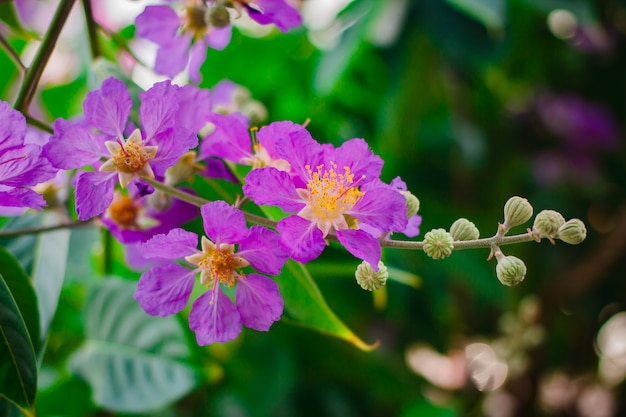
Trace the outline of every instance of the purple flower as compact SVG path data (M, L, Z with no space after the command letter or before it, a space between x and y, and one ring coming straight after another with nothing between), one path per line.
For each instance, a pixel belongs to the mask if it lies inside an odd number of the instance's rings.
M152 315L165 316L180 312L187 304L194 285L196 275L200 272L200 283L209 290L194 301L189 317L190 328L195 332L198 343L204 345L236 339L243 325L259 331L267 331L281 316L283 309L283 301L276 283L268 277L254 273L243 273L241 269L250 266L264 274L278 275L288 257L280 250L277 234L261 226L247 228L243 213L222 201L208 203L201 208L205 233L201 240L201 250L197 250L198 238L196 234L180 229L173 229L167 234L158 234L142 245L144 256L148 258L174 261L183 258L186 266L173 262L154 267L141 276L134 297L146 312ZM222 289L222 285L231 288L236 285L235 304Z
M200 68L206 57L206 52L208 47L220 50L225 48L230 41L232 28L230 24L220 27L215 26L210 20L211 11L205 2L201 0L184 0L183 4L184 12L180 16L169 6L164 5L148 6L136 19L136 35L154 42L159 46L154 69L158 73L173 77L188 67L191 81L198 84L201 80Z
M293 28L300 26L302 23L302 19L297 9L293 8L286 0L230 0L235 7L244 8L252 19L258 23L263 25L270 24L275 24L282 32L286 32Z
M133 130L129 120L132 104L128 91L122 82L113 77L104 81L100 89L89 93L83 105L86 121L82 123L72 123L60 119L55 122L54 128L55 132L49 143L44 147L44 153L55 167L63 169L79 168L91 165L99 169L95 172L79 171L74 181L75 187L76 207L79 219L85 220L103 213L111 204L116 181L125 189L133 180L137 183L143 178L162 177L168 167L174 165L183 154L197 145L197 134L180 124L181 112L188 111L182 100L186 97L185 90L166 81L156 84L140 96L141 102L139 114L143 127L143 133L138 129ZM133 132L128 136L124 135L129 131Z
M367 143L361 139L351 139L338 148L317 143L305 129L297 129L275 140L276 153L291 165L291 174L271 167L252 170L245 178L244 193L258 204L275 205L287 212L297 212L278 223L277 229L280 233L280 242L294 260L307 262L318 257L326 246L325 237L333 231L337 238L349 252L373 265L377 265L381 255L380 240L358 227L364 224L383 233L405 229L407 222L405 199L399 192L379 180L383 161L369 150Z
M42 146L26 141L26 122L23 115L10 107L8 103L0 101L0 207L25 208L40 209L47 205L42 196L29 188L52 178L56 175L57 171L42 154Z

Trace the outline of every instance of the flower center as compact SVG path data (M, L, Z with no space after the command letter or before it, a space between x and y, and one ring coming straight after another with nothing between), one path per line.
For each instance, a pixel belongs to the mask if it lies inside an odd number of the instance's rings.
M305 166L311 177L307 183L308 197L311 209L316 216L322 220L332 220L344 214L344 212L351 209L354 205L365 193L359 190L354 180L354 174L351 173L348 166L343 166L343 174L336 171L337 165L331 162L331 169L324 169L324 164L317 166L314 172L309 165Z
M139 211L139 207L135 205L133 199L126 195L120 195L110 204L108 211L108 216L117 224L125 228L130 228L135 226Z
M140 131L137 128L126 141L118 139L115 141L106 141L105 145L111 154L111 158L102 165L99 170L102 172L109 172L118 171L122 188L125 188L135 176L150 178L154 178L154 174L148 162L155 157L158 149L158 146L145 146L142 140Z
M183 18L183 22L182 29L184 33L192 33L194 38L197 40L202 39L205 35L208 29L209 20L208 19L208 8L201 2L190 2L193 3L185 7L185 15Z
M227 285L230 289L237 281L238 277L244 275L238 270L250 264L243 258L234 254L234 245L222 244L218 246L203 236L201 242L203 251L185 258L188 261L198 266L201 271L201 276L200 280L201 284L210 288L217 283L221 283Z

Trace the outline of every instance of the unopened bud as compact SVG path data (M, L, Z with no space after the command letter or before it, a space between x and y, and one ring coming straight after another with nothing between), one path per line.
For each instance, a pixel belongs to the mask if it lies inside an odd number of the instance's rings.
M569 244L574 245L578 244L585 240L587 233L586 228L583 222L579 219L575 218L567 221L562 225L558 229L555 237Z
M198 170L196 166L196 151L189 151L180 157L180 158L174 165L167 169L165 176L166 180L164 181L169 185L176 185L192 177Z
M525 263L520 259L514 256L502 256L498 258L498 263L496 267L496 274L498 279L503 285L510 286L515 286L524 280L527 270Z
M426 254L433 259L442 259L451 255L454 247L452 236L443 228L434 229L426 233L424 237L423 249Z
M454 241L461 241L474 240L479 238L479 231L474 223L464 218L459 218L454 222L450 228L450 234Z
M260 102L256 100L249 100L241 105L241 113L248 117L251 125L257 125L262 123L266 121L268 116L268 112L265 106Z
M504 209L504 227L507 231L511 228L522 224L528 221L532 216L533 212L533 208L526 198L524 198L517 196L515 196L510 198L505 204Z
M222 28L230 25L230 15L227 9L223 6L213 6L209 14L209 21L212 27L217 28Z
M413 217L419 210L420 206L420 202L418 198L409 191L399 191L404 196L406 200L407 216L409 218Z
M385 285L389 275L387 268L382 261L378 261L378 272L374 271L371 265L364 260L357 268L355 275L357 283L364 289L370 291L378 290Z
M546 238L551 239L555 237L558 230L565 222L564 217L558 212L554 210L542 210L535 218L533 226L533 231L541 238Z

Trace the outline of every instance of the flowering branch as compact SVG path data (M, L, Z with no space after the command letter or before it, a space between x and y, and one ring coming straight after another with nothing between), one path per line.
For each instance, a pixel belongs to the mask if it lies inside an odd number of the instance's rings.
M20 90L14 108L26 114L45 67L48 61L71 10L75 0L61 0L61 1L48 30L30 68L26 71L26 75Z
M37 234L42 233L49 232L62 229L67 229L84 227L97 225L95 221L77 221L79 222L63 223L59 224L50 226L27 228L8 230L4 231L0 231L0 238L8 238L30 234Z
M96 28L97 30L97 24L94 19L92 7L91 0L82 0L85 17L87 29L90 43L90 47L93 59L96 59L101 56L100 48L98 42Z

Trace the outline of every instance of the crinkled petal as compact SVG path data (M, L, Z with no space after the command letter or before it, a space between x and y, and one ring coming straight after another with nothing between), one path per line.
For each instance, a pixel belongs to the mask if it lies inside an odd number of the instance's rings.
M256 274L250 274L245 277L241 277L237 282L236 299L236 307L245 326L260 331L267 331L275 321L279 320L283 312L284 302L280 293L277 283L268 277Z
M171 263L155 267L144 273L139 280L134 297L139 303L146 313L155 316L168 316L176 313L185 308L193 289L196 272L177 264Z
M218 284L213 289L213 290L202 295L194 302L189 317L189 326L196 334L196 338L199 345L206 345L218 342L224 342L236 339L242 328L242 324L240 315L232 302L222 290Z
M420 226L422 221L422 217L421 216L416 214L409 218L406 228L401 232L408 237L412 237L416 236L420 234Z
M336 233L338 239L351 254L360 259L367 261L376 272L378 269L378 263L381 257L381 250L380 241L369 234L361 230L346 229L344 230L338 230Z
M302 18L298 10L293 7L283 0L258 0L258 4L260 11L251 7L247 7L248 13L251 18L260 24L264 25L273 23L283 32L287 32L289 29L297 27L302 24Z
M324 155L324 147L314 140L305 128L290 132L287 138L280 137L276 142L276 151L279 157L287 160L296 174L306 182L310 175L305 167L308 166L313 170L322 163Z
M23 145L26 132L26 122L24 116L19 112L11 108L9 104L3 101L0 101L0 154L11 148Z
M238 184L239 180L225 164L222 160L217 159L213 158L206 158L206 169L198 174L208 178L222 179ZM201 160L205 158L199 158Z
M201 207L204 229L207 237L216 244L235 244L240 242L246 238L248 234L246 223L243 212L237 209L223 201L214 201L206 204Z
M189 49L191 42L191 36L179 36L165 45L163 45L158 49L154 69L158 73L172 78L182 72L187 66L189 58Z
M354 180L356 181L363 177L362 184L379 178L381 174L383 163L382 159L376 155L369 149L369 145L362 139L352 139L345 142L339 147L330 152L332 154L326 157L327 162L329 160L337 164L340 169L345 166L350 167L351 173L354 174Z
M175 36L181 24L181 19L170 6L156 5L154 6L147 6L142 13L137 16L135 21L136 29L135 37L147 39L159 45L164 45L171 41Z
M288 138L291 133L304 129L301 125L288 121L281 121L279 122L274 122L269 125L262 127L257 134L257 138L259 142L267 151L271 157L277 157L276 142L281 138Z
M43 197L39 194L27 188L19 188L15 189L12 189L8 191L0 191L0 207L8 207L31 208L40 210L47 205Z
M274 232L262 226L254 226L250 228L247 238L240 243L237 255L240 256L250 263L253 268L261 272L272 275L278 275L288 259L288 255L281 247L278 242L278 235Z
M99 172L83 172L78 173L75 179L75 191L76 209L79 220L86 220L104 213L111 203L113 199L115 183L117 182L117 173Z
M219 82L211 89L212 106L213 112L228 113L236 111L237 105L234 99L236 92L242 88L232 81L227 79L224 79Z
M43 148L43 155L56 167L62 169L73 169L91 165L100 160L101 157L107 157L111 155L106 149L103 142L94 135L84 126L68 122L62 119L58 119L54 125L54 134Z
M290 257L299 262L305 263L317 258L323 251L326 245L322 231L313 223L299 216L290 216L280 221L277 225L276 229L280 234L280 243L284 250L288 252Z
M166 169L174 165L186 152L198 145L198 138L195 133L183 127L175 126L160 133L154 137L150 144L158 146L157 154L149 163L153 170L156 176L164 176Z
M382 232L397 231L401 231L405 229L408 220L406 210L406 199L398 192L382 182L380 187L366 188L365 195L360 198L351 210L346 212L364 223L366 223L378 229Z
M167 234L158 234L154 236L149 240L142 244L142 250L143 256L147 259L164 259L169 260L180 259L193 254L199 252L197 248L198 242L198 236L194 233L178 228L170 230Z
M190 50L189 59L189 65L188 69L190 81L195 84L199 84L202 80L200 69L206 58L208 45L203 42L195 42L192 46Z
M248 173L244 179L245 183L243 190L244 194L252 199L256 204L263 205L277 206L288 212L298 212L306 205L297 192L292 179L288 173L271 167L266 168L254 169Z
M229 25L222 28L214 28L209 32L205 38L206 44L212 48L218 50L223 50L229 43L231 39L232 31L232 27L233 26Z
M41 148L37 145L25 145L20 147L9 149L0 155L0 184L13 187L28 186L32 186L48 180L54 177L58 169L54 168L47 159L41 156Z
M148 144L153 137L174 126L175 118L178 108L178 93L179 87L171 84L169 80L156 83L149 89L139 95L141 102L139 110L140 119L146 136L145 142Z
M204 139L200 145L200 153L203 155L219 157L239 164L243 158L248 158L252 156L252 147L247 125L242 122L240 118L234 115L228 115L214 114L210 117L210 121L216 128Z
M100 89L88 93L83 105L85 117L88 123L108 135L115 137L122 137L125 126L131 111L132 103L129 92L123 82L115 78L111 77L103 81Z
M175 121L176 125L184 127L196 133L200 131L207 123L211 114L211 94L209 90L205 89L201 89L191 85L185 85L179 89L178 110Z

